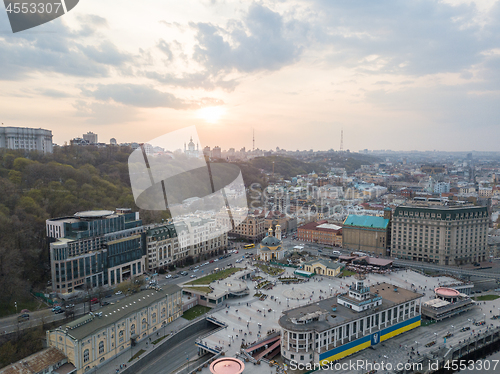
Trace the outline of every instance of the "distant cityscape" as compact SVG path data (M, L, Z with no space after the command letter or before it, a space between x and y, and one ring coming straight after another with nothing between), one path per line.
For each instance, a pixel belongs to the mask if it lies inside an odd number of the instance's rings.
M119 373L129 363L138 368L148 367L147 353L166 348L160 341L180 341L183 335L193 337L186 365L175 361L175 355L162 360L168 368L206 373L212 363L266 363L280 373L338 363L362 353L371 358L365 348L384 342L381 353L387 358L417 364L434 357L440 369L447 367L450 357L469 357L463 346L467 337L467 349L476 351L499 340L500 305L489 310L471 295L488 290L484 300L498 299L500 247L500 166L498 154L420 152L364 151L358 154L378 156L359 160L357 166L350 169L340 164L355 156L348 151L288 151L278 148L272 151L201 147L190 137L181 148L169 150L147 143L99 143L97 134L89 132L71 140L69 147L131 147L153 157L177 156L241 162L274 156L321 165L322 171L291 174L272 157L272 170L259 169L265 185L249 183L245 191L227 186L225 195L247 197L248 208L209 207L198 197L190 197L180 202L190 213L144 225L139 212L124 206L113 210L97 209L46 219L45 226L50 262L50 282L36 296L52 309L55 326L46 330L45 349L0 369L1 374L21 373L23 367L30 366L32 372L83 373L99 370ZM45 153L54 153L51 130L4 127L0 129L0 148ZM16 316L18 330L43 321L42 311L23 310ZM247 217L239 225L231 226L233 216ZM196 323L191 325L187 316L196 311ZM458 330L440 322L451 319ZM422 332L433 323L435 334ZM440 357L433 356L433 345L438 346ZM4 334L15 334L14 327Z

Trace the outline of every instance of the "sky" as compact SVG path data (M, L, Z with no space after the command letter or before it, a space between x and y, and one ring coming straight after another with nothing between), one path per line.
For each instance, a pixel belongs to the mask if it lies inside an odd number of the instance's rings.
M75 8L60 18L35 28L12 34L5 10L0 9L0 121L5 126L38 127L52 130L54 142L61 145L89 131L97 133L101 142L108 143L113 136L119 142L147 142L170 132L195 125L202 145L252 149L252 132L255 136L255 147L260 149L313 150L339 149L342 129L344 148L354 151L367 149L469 151L499 151L500 129L500 1L358 0L278 0L264 1L198 0L169 1L163 0L82 0Z

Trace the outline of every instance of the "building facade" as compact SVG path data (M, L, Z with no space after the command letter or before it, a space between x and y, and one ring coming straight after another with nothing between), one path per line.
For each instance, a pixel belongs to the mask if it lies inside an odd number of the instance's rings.
M381 217L357 215L349 215L344 222L342 228L342 232L343 248L351 249L369 253L375 255L380 255L384 256L388 254L390 238L390 234L389 227L390 219Z
M313 222L306 224L302 226L297 229L297 236L298 240L340 247L342 247L342 227L337 225L331 224L326 220L321 221Z
M137 213L132 212L128 209L120 209L116 211L89 211L77 213L73 216L46 220L46 227L47 235L50 241L50 255L53 292L63 294L70 293L88 287L112 286L134 276L140 275L145 271L146 253L143 244L144 239L142 222Z
M268 234L261 242L258 247L257 251L257 255L261 261L265 261L265 262L281 260L285 257L285 251L282 245L281 234L281 229L280 225L276 225L274 229L272 226L269 227Z
M0 127L0 148L6 148L15 150L38 151L44 153L53 153L52 133L51 130L47 130L39 128L38 129L32 128L10 127Z
M489 257L488 240L488 225L489 219L487 207L471 206L461 206L457 207L445 206L401 206L396 209L393 219L392 233L391 256L410 260L436 263L442 265L457 265L485 261Z
M335 277L339 275L345 266L344 264L323 259L319 259L317 260L312 260L304 263L304 270L308 272L323 276Z
M76 367L76 374L85 373L111 360L127 349L131 349L136 342L146 339L149 335L157 332L182 315L181 288L176 285L169 285L157 290L145 290L123 299L117 304L104 307L96 314L91 313L68 323L46 333L47 344L61 351L68 357L68 361Z
M286 363L326 365L330 362L335 361L369 347L374 346L394 336L420 326L421 321L420 304L422 295L406 289L399 289L390 284L382 283L370 288L364 285L363 279L359 279L349 287L349 291L336 297L326 299L304 306L286 311L279 321L281 328L281 355Z
M229 231L229 235L239 238L255 243L263 239L266 233L265 218L263 214L259 212L254 213L249 213L243 222L242 222L237 226L233 229ZM223 215L220 219L218 215L218 219L227 220ZM223 223L222 223L224 225L228 225Z

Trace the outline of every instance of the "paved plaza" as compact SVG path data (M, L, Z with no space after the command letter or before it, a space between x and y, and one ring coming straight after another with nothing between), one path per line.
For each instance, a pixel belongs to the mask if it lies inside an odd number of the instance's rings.
M348 286L354 281L354 276L342 279L315 276L304 283L292 285L285 285L278 282L272 289L263 291L269 297L262 301L253 296L256 283L251 281L246 282L251 292L249 296L228 301L227 307L214 313L214 317L226 323L228 327L202 339L203 343L213 348L222 348L228 356L237 356L242 342L252 343L264 337L272 330L281 331L277 321L284 310L298 307L338 293L345 292ZM492 324L500 327L500 319L492 321L491 316L500 313L500 299L482 302L471 310L461 315L424 327L420 327L390 339L373 348L368 348L340 361L358 360L367 360L371 362L380 362L405 363L413 357L418 357L417 351L422 355L457 344L472 335L483 331ZM372 285L378 282L385 282L425 294L421 302L434 298L433 289L440 285L458 283L455 279L448 277L427 277L410 270L403 270L386 275L368 274L364 284ZM266 370L276 374L276 369L247 363L245 373L256 374ZM477 327L471 323L475 320L488 322L485 326ZM259 275L271 281L278 280L260 271ZM287 268L285 276L293 276L293 269ZM461 332L460 328L470 326L472 330ZM437 341L432 347L424 347L430 341ZM443 336L453 332L453 337L446 338L446 345ZM209 373L208 369L203 369L201 373ZM351 373L352 369L344 372Z

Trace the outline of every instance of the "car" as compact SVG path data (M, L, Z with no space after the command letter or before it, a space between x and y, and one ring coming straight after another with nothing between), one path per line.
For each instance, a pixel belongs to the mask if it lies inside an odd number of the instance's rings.
M55 311L61 310L61 306L56 306L52 308L52 312L57 312Z
M192 272L196 272L200 270L199 269L196 269Z
M29 320L29 314L25 313L17 317L18 322L21 322Z
M209 261L209 263L213 263L215 261L213 259Z
M90 300L91 304L95 304L99 302L98 298L93 298Z
M219 259L214 259L214 263L215 262L219 261Z
M206 262L202 265L208 265L209 263L210 262Z
M193 274L189 277L192 278L196 278L196 275Z
M195 266L195 269L198 269L199 267L199 265Z
M168 275L167 274L165 278L168 279L172 278L172 276L173 275L169 274Z
M65 312L64 309L58 309L60 310L56 310L55 313L56 314L60 314Z
M110 294L108 295L106 295L105 298L110 298L113 296Z
M124 293L122 291L118 291L114 294L117 295L121 295Z
M316 250L321 253L324 252L320 249Z
M233 252L236 254L237 254L240 252L238 251Z
M186 271L182 271L180 274L184 276L188 275L188 272Z
M27 309L23 309L22 311L21 309L21 314L28 313L29 313L31 312Z
M176 279L179 278L179 275L175 274L177 275L172 276L172 279Z
M105 306L110 305L110 303L106 301L102 303L101 306Z
M65 307L68 308L73 308L76 306L73 304L69 304Z

